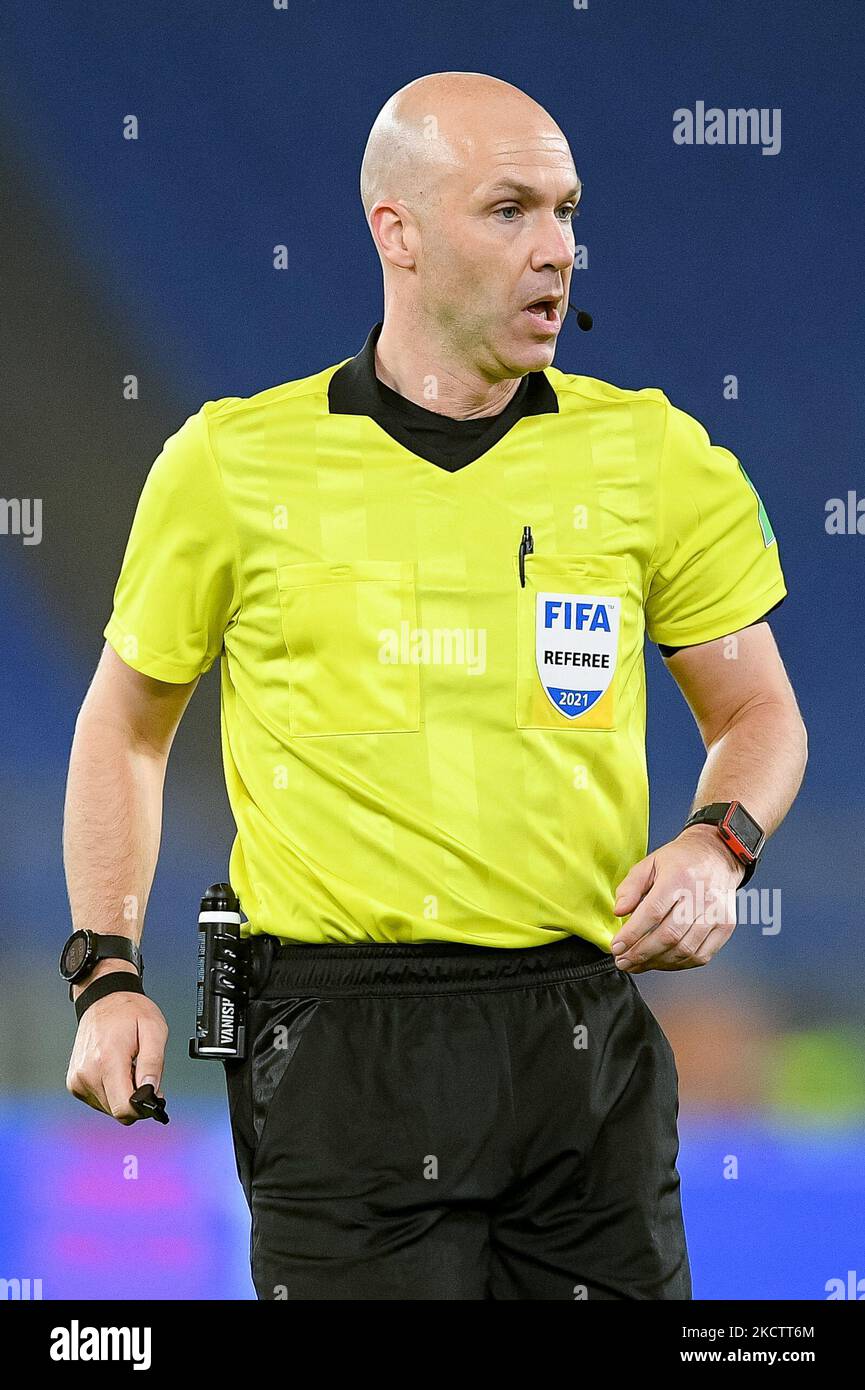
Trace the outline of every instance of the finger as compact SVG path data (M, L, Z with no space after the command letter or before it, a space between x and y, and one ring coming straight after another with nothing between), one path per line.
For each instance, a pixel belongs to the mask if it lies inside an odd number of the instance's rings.
M112 1116L121 1123L130 1124L142 1118L130 1103L130 1097L135 1087L133 1083L131 1059L127 1064L115 1064L104 1077L105 1094Z
M734 895L710 891L705 894L706 904L694 917L693 922L677 943L673 942L662 952L653 954L648 962L649 968L668 969L682 969L706 963L729 938L737 924L737 913ZM713 937L709 947L710 955L703 955L703 949L708 937L716 929L720 931L722 938ZM693 911L695 906L690 898L682 904L682 910Z
M647 970L657 969L666 970L676 970L689 968L697 963L694 958L710 929L702 920L700 918L688 927L681 938L664 949L648 953L633 964L632 973L641 973Z
M616 963L619 968L630 969L643 966L649 960L659 956L671 949L676 949L692 927L693 921L686 919L680 921L681 915L678 899L650 928L631 943L626 945L626 950L616 953Z
M695 963L699 965L707 964L717 954L730 938L735 929L736 923L728 925L713 925L695 955Z
M616 915L625 915L633 911L653 885L655 876L654 858L648 857L635 864L617 887L613 910Z
M164 1063L165 1029L160 1025L149 1019L138 1019L138 1052L135 1060L134 1073L134 1090L146 1084L152 1084L157 1094L162 1095L160 1088Z
M684 893L680 892L672 902L659 892L655 892L645 898L628 922L617 931L611 945L611 950L616 957L627 955L628 959L633 958L637 945L664 923L677 912L678 904L684 899ZM685 921L681 925L682 931L686 930L690 923Z
M645 970L657 969L666 970L677 970L695 968L707 964L726 942L732 933L735 924L724 926L710 926L701 918L695 924L677 948L673 948L656 957L649 958L643 965L634 968L633 973L641 973Z
M100 1085L99 1089L88 1090L83 1093L76 1093L76 1097L92 1108L103 1113L110 1113L110 1108L104 1092Z
M709 930L707 926L695 923L680 941L663 951L647 957L639 966L638 970L678 970L690 968L696 965L695 955Z
M79 1072L70 1072L66 1081L67 1088L74 1097L90 1107L103 1112L109 1112L107 1099L100 1079L91 1080Z

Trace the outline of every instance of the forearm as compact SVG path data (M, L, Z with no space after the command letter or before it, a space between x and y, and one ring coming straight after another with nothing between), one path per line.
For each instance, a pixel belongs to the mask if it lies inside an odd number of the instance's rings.
M692 809L715 802L739 800L770 836L781 824L796 796L802 781L807 761L807 734L795 702L763 702L743 711L710 746L698 783Z
M79 716L70 757L64 814L63 851L68 894L74 928L127 936L140 942L146 906L159 853L166 756L136 739L123 724L85 708ZM91 979L121 965L107 962L99 964Z

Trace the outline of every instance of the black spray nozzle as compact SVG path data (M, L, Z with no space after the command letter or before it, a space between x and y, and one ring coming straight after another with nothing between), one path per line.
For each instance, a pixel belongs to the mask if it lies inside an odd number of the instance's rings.
M165 1099L157 1095L152 1084L148 1083L135 1090L130 1098L131 1105L137 1112L140 1118L152 1118L161 1124L166 1125L170 1122L165 1108L166 1104Z
M226 883L216 883L207 889L201 900L201 911L216 911L239 912L240 906L238 898L230 884Z

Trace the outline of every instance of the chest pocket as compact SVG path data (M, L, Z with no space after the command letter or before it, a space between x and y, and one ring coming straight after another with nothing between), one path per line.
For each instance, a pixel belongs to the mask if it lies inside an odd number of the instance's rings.
M416 574L413 561L367 560L354 562L311 562L281 566L277 571L282 631L289 659L288 724L292 736L308 736L417 731L420 726L420 675L418 666L410 660L411 634L417 626Z
M517 600L516 661L516 721L517 727L582 730L615 730L617 715L617 688L620 682L623 648L624 600L628 587L626 558L618 556L558 556L530 553L525 556L525 588L520 583L518 561L514 558Z

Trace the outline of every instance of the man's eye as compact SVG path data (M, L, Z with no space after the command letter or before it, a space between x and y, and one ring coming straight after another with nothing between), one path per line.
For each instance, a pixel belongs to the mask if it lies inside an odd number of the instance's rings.
M508 205L497 210L497 214L502 215L505 221L510 222L516 220L516 215L520 213L520 208L516 205ZM579 211L574 205L565 205L557 210L561 220L569 222L572 218L580 216ZM515 214L511 217L509 214Z

